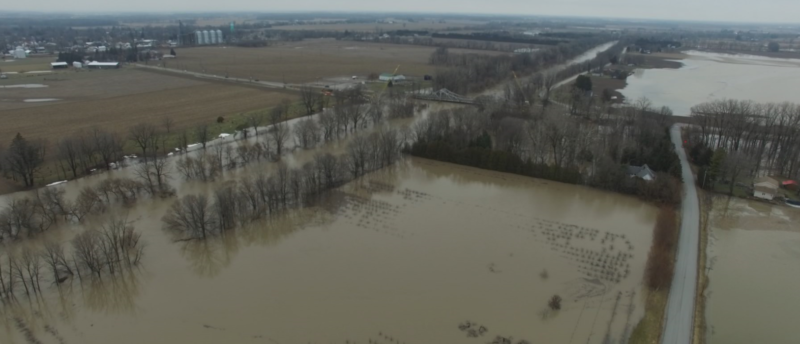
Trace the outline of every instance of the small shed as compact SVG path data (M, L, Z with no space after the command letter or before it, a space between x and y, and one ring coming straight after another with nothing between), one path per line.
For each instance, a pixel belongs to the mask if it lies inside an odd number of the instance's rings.
M776 195L777 190L768 187L762 186L758 186L754 187L754 197L761 199L769 200L773 200Z
M68 66L67 62L52 62L51 64L51 68L54 69L64 69L68 68Z
M83 64L81 62L75 61L73 63L73 67L79 69L83 67Z
M782 187L790 190L794 190L798 188L798 182L793 180L786 180L781 183Z
M780 183L776 180L772 178L768 177L758 177L753 182L753 196L760 199L771 200L777 195Z
M119 63L117 62L99 62L95 61L93 62L89 62L86 66L87 68L94 69L114 69L119 68Z
M627 168L627 172L630 178L638 178L642 179L646 181L651 181L656 178L655 173L651 170L647 164L642 165L644 166L635 166L629 165Z

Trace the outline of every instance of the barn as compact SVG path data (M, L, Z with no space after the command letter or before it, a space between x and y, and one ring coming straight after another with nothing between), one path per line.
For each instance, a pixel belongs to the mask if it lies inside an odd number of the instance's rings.
M68 66L67 62L55 62L51 63L51 68L54 69L64 69L68 68Z

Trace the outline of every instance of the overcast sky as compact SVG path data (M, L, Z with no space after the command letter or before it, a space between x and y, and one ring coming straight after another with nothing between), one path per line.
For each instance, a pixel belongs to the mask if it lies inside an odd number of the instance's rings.
M134 1L64 0L34 0L18 1L3 1L2 10L69 11L92 11L96 12L125 11L148 12L173 11L251 11L255 12L288 11L314 11L419 12L536 15L553 15L628 18L760 22L800 23L800 0L515 0L460 0L456 1L416 0L390 1L368 0L215 0L138 0Z

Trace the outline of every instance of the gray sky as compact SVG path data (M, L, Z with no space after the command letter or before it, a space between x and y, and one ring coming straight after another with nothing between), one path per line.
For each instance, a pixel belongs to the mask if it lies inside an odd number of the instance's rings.
M126 11L149 12L172 11L243 11L263 12L282 11L346 11L417 12L536 15L551 15L659 19L795 23L800 22L800 0L586 0L463 0L455 1L415 0L392 1L364 0L296 0L292 1L270 0L167 0L105 1L93 0L38 0L16 1L3 1L2 10L71 11L91 11L95 12Z

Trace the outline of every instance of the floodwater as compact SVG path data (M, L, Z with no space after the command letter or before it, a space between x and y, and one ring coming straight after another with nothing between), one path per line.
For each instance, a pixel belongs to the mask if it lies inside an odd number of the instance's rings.
M800 229L797 225L800 220L800 210L781 205L773 206L762 202L737 199L718 198L714 202L714 209L709 224L708 265L709 284L706 314L708 342L712 344L779 343L800 343L800 332L797 327L800 322L800 298L796 295L800 284Z
M59 292L52 285L44 298L29 303L23 296L17 309L6 312L5 327L0 326L2 342L25 343L12 318L22 318L35 337L44 342L61 339L64 343L243 343L384 343L487 342L496 336L548 343L601 343L626 337L643 314L643 273L656 212L655 208L629 197L585 188L419 159L409 158L390 168L370 174L335 191L331 201L319 207L303 210L203 243L173 243L161 229L160 219L170 201L146 201L126 211L148 245L141 269L97 285L74 285ZM556 293L564 298L560 312L548 312L547 300ZM469 338L466 331L484 326L487 331L480 338ZM463 332L458 326L468 321L471 325Z
M644 96L649 98L655 106L669 106L676 116L689 116L691 107L701 103L718 99L731 99L752 100L758 102L774 102L795 101L796 91L800 86L800 59L781 59L744 55L735 55L708 53L690 51L687 58L679 61L685 65L678 69L657 69L637 70L634 75L627 79L628 85L621 92L630 102Z
M47 102L58 101L61 99L55 98L37 98L33 99L27 99L23 100L23 102L30 103L43 102Z
M40 84L15 84L13 85L0 85L0 88L44 88L49 87L48 85Z
M595 58L598 53L603 52L607 50L617 43L617 41L612 41L597 46L570 60L565 63L549 68L542 73L556 72L572 65L585 62ZM509 81L510 82L502 83L483 92L482 95L495 96L502 96L505 91L506 84L513 83L512 87L517 87L515 82ZM532 76L519 77L521 83L527 82ZM577 75L562 82L559 85L563 84L577 77Z

